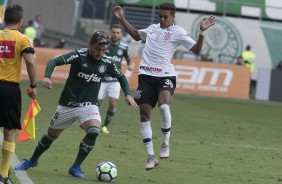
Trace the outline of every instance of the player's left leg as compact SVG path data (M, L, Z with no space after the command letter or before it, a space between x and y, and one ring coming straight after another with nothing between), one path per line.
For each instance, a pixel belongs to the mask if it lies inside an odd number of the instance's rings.
M109 102L108 108L105 120L101 129L101 132L105 133L109 133L108 128L108 126L111 122L115 114L117 108L117 104L120 94L120 86L119 82L110 82L108 86L108 90Z
M80 127L85 130L86 130L86 134L79 146L79 150L76 158L73 164L70 168L69 170L69 174L73 175L74 177L83 178L84 178L84 175L80 168L81 165L93 148L95 144L97 138L100 132L101 120L101 118L99 112L98 107L94 105L84 107L80 110L79 114L79 120L81 124Z
M172 120L170 109L171 98L174 92L175 88L175 79L174 77L171 77L164 79L159 90L158 101L159 107L161 114L161 125L162 141L160 154L160 158L163 159L168 158L170 153L169 152L169 148L170 132L171 128Z

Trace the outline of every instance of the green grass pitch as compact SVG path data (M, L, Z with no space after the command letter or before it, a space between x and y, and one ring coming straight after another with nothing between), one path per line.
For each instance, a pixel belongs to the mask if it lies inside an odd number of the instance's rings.
M126 184L255 184L274 184L282 183L282 129L281 114L282 104L266 102L233 100L185 95L174 95L171 110L173 120L170 146L171 150L171 158L164 160L159 160L160 164L155 170L145 171L144 167L147 159L145 150L140 136L139 125L139 109L133 109L125 104L122 91L116 115L109 127L110 135L100 134L94 148L82 166L86 179L75 179L67 173L77 154L79 144L86 133L78 127L78 122L74 123L72 127L68 129L56 140L48 151L40 158L38 166L27 171L28 175L35 184L44 184L48 183L69 184L99 183L95 175L96 166L103 161L111 161L118 167L118 176L115 183ZM55 110L61 92L63 88L63 84L54 84L53 89L49 90L38 87L38 101L42 110L36 117L36 140L16 144L16 154L20 161L30 157L39 139L47 131L49 120ZM160 126L160 116L158 108L154 108L152 116L153 137L155 153L159 156L161 139ZM26 81L22 85L23 107L22 118L30 101L24 93L24 87L29 86ZM100 111L104 120L108 101L104 101ZM16 173L12 172L13 182L20 183L15 177Z

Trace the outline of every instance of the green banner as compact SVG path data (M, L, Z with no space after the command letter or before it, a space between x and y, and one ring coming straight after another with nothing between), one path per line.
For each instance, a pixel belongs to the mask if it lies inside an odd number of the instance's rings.
M119 5L128 5L143 6L153 6L151 7L155 6L159 6L161 3L168 2L174 3L174 0L115 0L115 3Z

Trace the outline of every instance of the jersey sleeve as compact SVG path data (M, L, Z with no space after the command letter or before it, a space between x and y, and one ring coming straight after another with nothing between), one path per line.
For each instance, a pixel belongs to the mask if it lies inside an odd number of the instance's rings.
M73 64L72 63L77 61L81 59L80 58L78 52L75 50L65 54L61 55L50 60L47 64L45 71L45 77L50 78L51 78L52 73L55 67L58 66L69 64Z
M147 36L148 30L149 27L145 29L142 29L138 30L138 33L140 37L143 41L145 41Z
M188 49L189 50L196 44L196 40L195 42L184 29L180 29L179 31L179 35L177 37L177 42L181 45Z
M34 48L33 43L33 42L29 40L27 36L23 35L21 38L21 42L20 40L21 46L21 52L26 49L29 48Z
M114 63L113 61L110 65L110 69L108 74L113 77L116 78L120 77L122 74L122 72Z
M127 45L124 51L123 55L125 58L129 58L130 56L130 54L128 46Z

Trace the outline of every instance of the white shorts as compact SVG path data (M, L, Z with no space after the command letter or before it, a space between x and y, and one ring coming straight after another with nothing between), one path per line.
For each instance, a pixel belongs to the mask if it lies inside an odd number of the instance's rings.
M98 96L98 100L103 100L106 96L111 97L117 99L119 99L120 93L120 88L121 90L120 83L118 82L102 82L101 85Z
M59 105L56 110L54 114L51 119L49 126L54 129L65 129L70 127L74 122L74 121L79 120L80 125L89 120L94 119L99 121L100 123L101 121L101 117L100 115L98 106L94 105L79 107L73 107L63 106Z

